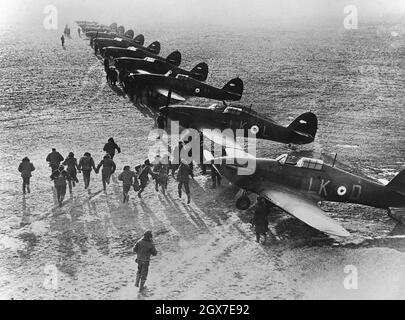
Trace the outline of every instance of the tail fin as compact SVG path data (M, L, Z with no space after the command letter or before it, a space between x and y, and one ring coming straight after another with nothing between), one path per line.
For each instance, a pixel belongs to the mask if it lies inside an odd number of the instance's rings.
M139 35L134 38L134 42L142 46L144 45L145 40L144 35L141 34Z
M288 128L295 131L300 134L307 135L315 139L318 127L318 121L316 115L311 112L308 112L301 115L290 124Z
M159 55L161 48L161 46L159 42L157 41L153 42L152 44L147 47L147 51L156 55Z
M180 66L182 58L180 52L176 50L176 51L173 52L166 58L167 62L168 62L178 67L179 66Z
M118 25L116 24L118 23L113 23L110 25L110 29L114 31L115 32L117 32Z
M396 192L401 193L399 194L405 195L405 170L403 170L391 180L387 186L394 190Z
M242 80L239 78L235 78L228 82L223 88L224 91L231 94L239 96L239 100L241 99L244 89L244 85Z
M195 79L201 81L206 81L208 76L208 65L205 63L200 63L194 68L190 71L191 76Z
M117 28L117 32L120 34L124 34L125 32L125 27L124 26L120 26Z
M124 35L129 38L132 39L133 39L135 35L133 30L130 30L126 31Z

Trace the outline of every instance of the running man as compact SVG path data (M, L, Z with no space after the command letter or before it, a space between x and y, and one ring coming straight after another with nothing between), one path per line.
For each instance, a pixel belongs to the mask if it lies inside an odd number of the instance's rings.
M60 207L62 207L64 198L65 198L66 193L67 181L69 178L68 173L64 170L64 166L60 166L58 169L53 172L50 178L54 181L54 185L57 193L57 200L59 204Z
M23 180L23 184L22 186L23 190L23 194L26 194L26 188L29 194L31 192L30 187L30 179L32 176L31 172L32 173L35 169L34 165L31 163L29 158L25 157L20 164L18 168L18 170L21 174L21 176Z
M99 164L96 169L96 173L99 173L100 168L102 167L102 176L103 190L106 191L107 184L110 184L110 180L111 176L115 171L116 169L116 165L109 155L108 154L104 156L104 158Z
M50 168L51 166L52 173L57 170L58 170L61 162L64 161L64 157L58 152L57 152L55 148L52 148L52 152L47 156L46 160L49 164Z
M157 254L156 248L153 242L153 235L151 231L147 231L144 235L142 240L138 241L135 246L133 250L137 255L136 261L138 265L138 269L137 273L135 286L138 287L140 292L146 288L145 283L147 279L149 268L151 256L156 256Z
M136 179L136 173L130 170L130 166L125 166L123 172L118 176L118 180L123 182L123 203L125 203L129 201L129 192L131 188L134 184L134 179Z
M75 187L75 183L78 183L79 181L77 177L77 172L80 171L77 160L74 156L74 152L70 152L68 156L63 163L63 165L67 166L67 170L66 170L69 175L68 186L69 184L69 190L71 194L72 192L72 188Z
M83 177L85 189L88 189L90 184L90 176L93 169L96 173L96 169L94 161L90 153L86 152L82 158L80 159L79 164L78 170L83 172Z
M191 198L189 184L189 177L194 178L194 176L193 172L185 159L182 159L180 166L178 170L177 178L178 182L178 190L179 198L182 198L182 187L184 186L186 192L187 198L187 204L191 204Z

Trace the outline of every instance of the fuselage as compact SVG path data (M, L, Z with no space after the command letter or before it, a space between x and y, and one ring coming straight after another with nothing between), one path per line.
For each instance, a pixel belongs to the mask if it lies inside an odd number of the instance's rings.
M153 74L134 74L133 78L135 82L143 87L148 88L171 90L185 97L200 97L218 100L241 100L241 95L231 93L224 90L206 84L184 75L179 75L175 77Z
M174 105L165 109L169 118L180 122L180 125L186 128L193 128L199 130L204 128L211 129L219 129L222 131L226 129L239 130L243 130L245 136L255 134L257 139L265 139L287 144L291 143L296 144L305 144L313 142L314 138L310 136L299 134L287 127L281 126L257 113L247 111L241 108L227 107L224 106L212 108L205 108L205 107Z
M150 73L161 74L165 74L170 71L172 71L176 74L191 74L187 71L173 65L163 60L152 58L151 57L142 59L143 58L130 58L124 57L115 59L115 65L117 69L121 70L125 70L129 72L134 72L140 70L146 71Z
M101 53L103 57L113 59L122 58L126 57L131 58L144 59L145 57L149 57L165 61L166 59L153 54L144 50L137 48L125 48L109 46L102 49L101 48Z
M266 189L266 185L275 184L294 190L316 201L327 201L360 204L378 208L401 207L405 207L405 196L396 192L389 187L355 175L337 168L318 162L308 160L301 163L304 167L297 165L282 163L280 161L267 159L256 159L256 168L250 170L252 175L237 175L237 170L240 165L219 165L221 172L233 183L243 189L254 192L259 194Z
M147 49L142 46L138 45L138 44L131 40L127 40L122 38L103 38L99 37L93 40L94 46L97 46L98 49L103 49L103 48L112 46L115 47L119 47L124 48L133 47L141 49Z
M86 37L90 39L101 38L109 39L113 39L119 36L117 33L107 32L106 31L102 32L92 31L90 31L85 33Z

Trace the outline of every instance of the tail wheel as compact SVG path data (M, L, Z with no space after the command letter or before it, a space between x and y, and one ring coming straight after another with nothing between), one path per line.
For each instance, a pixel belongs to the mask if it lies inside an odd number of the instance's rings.
M251 204L251 200L246 196L241 196L236 202L236 207L240 210L246 210L250 208Z

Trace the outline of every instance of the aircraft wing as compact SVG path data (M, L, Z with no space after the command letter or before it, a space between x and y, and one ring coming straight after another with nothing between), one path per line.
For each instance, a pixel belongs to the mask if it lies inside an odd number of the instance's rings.
M225 149L227 157L244 158L255 158L255 157L245 152L242 146L241 146L235 141L235 137L232 135L228 135L218 130L214 130L206 128L199 128L205 137L217 144L221 145Z
M180 95L174 92L171 93L171 98L180 101L186 101L186 99ZM157 92L162 95L168 98L169 94L169 90L165 89L156 89L156 93Z
M277 206L310 226L327 234L343 237L350 236L350 233L342 227L339 223L327 216L325 212L318 207L317 204L304 196L296 192L280 186L271 184L264 188L260 195L273 203Z

